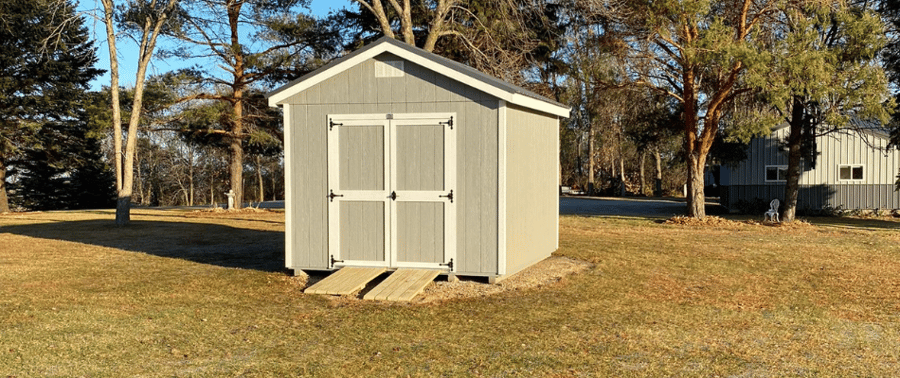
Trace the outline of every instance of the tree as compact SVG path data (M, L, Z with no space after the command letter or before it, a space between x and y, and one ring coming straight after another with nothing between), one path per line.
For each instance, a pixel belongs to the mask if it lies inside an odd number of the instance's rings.
M390 38L395 38L398 33L404 42L410 45L416 46L417 37L415 33L417 28L424 37L421 46L425 51L433 52L439 38L455 32L448 30L447 25L451 9L455 7L460 0L435 0L430 3L420 0L401 0L387 0L391 6L390 10L386 9L382 0L354 0L362 9L366 9L376 20L382 34ZM419 11L416 18L413 17L414 9ZM395 33L393 25L397 25L399 30ZM393 19L399 19L399 23L395 23Z
M112 0L101 0L104 10L104 18L109 48L111 85L113 135L115 152L116 186L117 191L116 224L121 227L130 224L130 210L133 187L135 147L140 120L146 71L155 51L157 38L177 5L178 0L169 0L163 4L153 0L148 3L139 2L131 4L131 8L120 8L118 21L128 29L140 31L138 59L131 113L129 120L123 154L122 147L121 111L119 101L119 83L118 60L114 19L116 11Z
M41 148L40 132L47 124L66 121L72 118L78 106L77 101L86 90L90 81L103 71L93 68L96 62L93 47L82 19L76 15L73 4L63 0L40 0L30 1L0 0L0 90L0 213L9 211L6 183L9 162L22 154L26 146Z
M396 0L389 0L389 8L380 0L355 0L358 10L343 10L334 20L345 25L349 39L348 48L354 49L382 36L400 39L409 44L462 63L499 78L526 87L550 98L558 98L554 75L562 73L566 67L556 55L561 50L568 25L563 16L567 9L562 3L537 0L442 0L438 1L406 0L402 4Z
M687 212L690 217L705 218L704 175L707 156L722 125L720 121L736 98L751 91L739 78L748 70L760 69L760 53L766 50L764 28L781 0L732 0L713 2L702 0L622 1L593 0L582 2L586 16L602 22L604 34L597 37L617 40L618 54L629 61L628 73L617 81L606 83L611 87L635 85L649 88L669 96L683 108L682 121L685 158L688 164L688 187ZM746 129L733 135L752 135L767 132L764 126L749 124Z
M39 142L35 147L25 148L20 157L12 162L17 171L17 179L13 186L15 190L13 201L20 207L32 210L107 208L113 206L115 201L114 176L104 160L100 143L102 131L108 124L99 125L91 123L85 111L78 110L76 118L44 124L37 136ZM89 103L99 99L95 92L83 97L85 105L81 108L93 107Z
M257 84L292 78L315 68L331 55L339 40L339 35L329 24L300 13L292 18L283 15L308 4L308 0L204 0L184 4L180 28L169 30L170 35L187 44L186 48L168 53L187 58L201 57L216 59L224 72L209 71L198 68L193 73L198 87L193 94L182 98L181 102L217 102L227 106L226 117L220 124L221 128L206 130L210 134L216 134L227 142L231 159L229 168L231 188L235 195L235 204L239 209L243 202L244 142L265 130L253 128L249 118L247 97ZM256 40L263 41L263 45L243 43L251 32Z
M886 24L887 30L888 40L885 47L880 54L885 71L891 84L896 88L900 83L900 2L896 1L878 1L878 10ZM894 148L900 148L900 112L895 112L889 124L891 139L890 146ZM895 190L900 191L900 172L899 171L895 184ZM900 103L900 92L896 92L894 96L895 103Z
M815 3L796 8L786 3L780 10L780 23L774 34L781 37L773 41L771 52L765 58L767 70L752 72L747 79L762 90L765 100L789 126L787 141L788 159L783 222L791 222L795 219L802 160L809 169L815 166L815 138L825 133L847 128L860 121L873 120L881 124L887 123L894 106L893 100L885 101L889 96L887 80L878 59L878 53L886 42L884 25L875 13L862 7L848 6L841 2L836 1L823 4Z

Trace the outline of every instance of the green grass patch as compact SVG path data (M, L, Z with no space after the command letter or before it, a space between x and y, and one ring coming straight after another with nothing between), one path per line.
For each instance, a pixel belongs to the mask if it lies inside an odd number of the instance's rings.
M663 224L643 218L562 217L559 254L591 262L594 267L548 287L420 306L338 300L302 294L302 281L283 273L283 213L244 213L232 215L143 210L133 212L134 226L122 230L112 225L112 212L54 212L0 216L0 376L112 377L133 376L213 377L350 376L677 376L681 377L900 376L900 232L891 220L814 219L811 226L784 228L750 225L695 227Z

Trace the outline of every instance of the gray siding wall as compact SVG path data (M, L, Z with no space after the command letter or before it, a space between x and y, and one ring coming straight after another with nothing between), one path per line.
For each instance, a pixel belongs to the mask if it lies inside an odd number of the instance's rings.
M290 109L292 171L291 182L293 187L291 231L293 235L291 250L295 269L328 269L327 222L327 160L326 119L328 114L372 114L457 112L457 187L454 192L457 205L457 273L463 275L491 275L497 273L498 101L484 93L409 62L405 62L405 76L393 78L375 78L375 60L369 60L283 101ZM400 60L389 54L382 54L377 60Z
M558 175L551 172L558 172L559 136L558 120L554 117L540 114L518 107L510 106L507 111L507 196L507 235L507 274L513 274L526 267L549 256L558 248L558 223L559 205L557 181Z
M863 184L861 185L801 185L798 201L798 209L816 211L828 207L836 209L900 209L900 192L895 191L895 184ZM785 185L742 185L722 186L722 204L733 209L739 200L752 201L759 199L767 204L771 199L779 198L783 203Z
M835 133L817 138L818 161L815 168L801 172L800 184L812 186L824 184L833 185L873 185L894 184L900 165L900 153L896 150L885 150L888 140L869 134L859 135L850 131L850 133ZM765 170L768 165L788 165L786 153L779 149L779 141L784 139L788 132L788 128L783 128L764 138L755 138L751 143L748 160L741 163L735 168L722 167L728 170L728 182L723 181L721 185L780 185L777 183L766 183L765 178ZM864 180L849 182L839 180L838 171L840 165L864 165Z
M849 209L900 209L900 195L893 190L900 163L900 151L886 149L889 140L867 133L841 132L819 137L817 141L818 160L815 168L802 170L800 180L799 209L819 210L825 207ZM775 198L784 199L784 182L765 182L766 166L788 164L786 153L779 148L779 142L787 136L789 128L782 128L763 138L756 138L751 142L748 159L734 168L723 166L721 180L723 187L722 204L732 209L740 200L751 201L759 199L766 203ZM843 181L838 178L840 165L862 165L864 169L864 181Z

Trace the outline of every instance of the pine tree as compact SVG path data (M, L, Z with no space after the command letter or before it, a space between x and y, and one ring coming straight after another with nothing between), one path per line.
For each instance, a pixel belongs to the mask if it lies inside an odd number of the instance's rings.
M77 117L78 101L86 90L90 81L102 72L94 68L96 61L93 44L81 18L77 16L73 4L65 0L0 0L0 88L0 212L9 211L6 184L6 176L11 162L22 159L27 149L40 150L47 147L42 144L48 140L40 137L48 124L66 122Z

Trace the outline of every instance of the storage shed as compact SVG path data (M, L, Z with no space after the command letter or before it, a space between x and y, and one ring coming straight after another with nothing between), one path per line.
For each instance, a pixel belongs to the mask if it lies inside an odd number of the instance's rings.
M498 278L511 275L545 258L558 248L558 216L559 118L569 116L568 107L458 63L390 38L382 38L268 94L269 105L283 107L285 139L286 207L286 267L295 270L332 270L347 266L436 269L446 274Z

